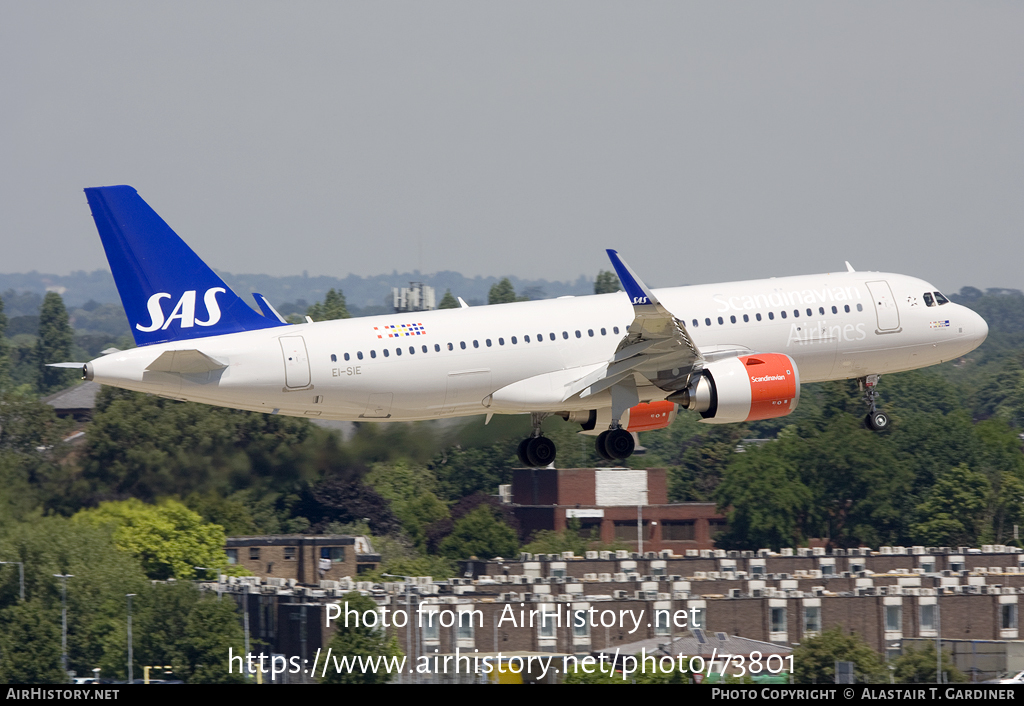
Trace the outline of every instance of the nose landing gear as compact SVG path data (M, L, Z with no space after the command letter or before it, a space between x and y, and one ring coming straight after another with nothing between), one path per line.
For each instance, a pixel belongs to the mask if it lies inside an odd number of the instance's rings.
M859 380L860 385L864 391L864 399L869 408L869 412L865 419L865 424L868 429L876 432L880 432L889 428L890 420L887 414L878 410L876 406L877 392L876 387L880 375L869 375Z

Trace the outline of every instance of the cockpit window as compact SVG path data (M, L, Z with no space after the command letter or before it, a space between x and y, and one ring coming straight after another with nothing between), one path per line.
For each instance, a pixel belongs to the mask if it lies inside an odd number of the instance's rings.
M949 303L948 299L945 298L941 293L936 291L934 293L935 299L939 305L943 305Z
M928 307L934 307L935 303L932 294L926 291L923 296L924 301Z

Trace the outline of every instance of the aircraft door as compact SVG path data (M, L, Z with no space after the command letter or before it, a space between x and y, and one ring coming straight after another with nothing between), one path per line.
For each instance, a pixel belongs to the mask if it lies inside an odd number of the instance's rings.
M899 315L895 299L890 287L886 281L871 281L865 283L871 293L876 313L879 333L899 330L900 325Z
M450 414L460 411L478 409L483 413L482 399L491 393L491 369L477 369L471 370L450 372L448 378L443 413Z
M279 339L282 350L285 370L286 387L296 389L304 388L310 386L311 376L308 357L303 336L283 336Z

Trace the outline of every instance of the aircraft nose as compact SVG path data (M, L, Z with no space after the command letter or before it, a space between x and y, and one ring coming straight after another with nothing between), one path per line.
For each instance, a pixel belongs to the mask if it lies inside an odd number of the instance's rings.
M977 345L979 345L986 339L989 332L989 328L985 319L975 312L971 312L974 318L972 338L975 340Z

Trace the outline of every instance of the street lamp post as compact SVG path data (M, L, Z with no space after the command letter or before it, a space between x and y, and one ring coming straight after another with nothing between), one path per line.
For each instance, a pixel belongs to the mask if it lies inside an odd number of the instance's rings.
M406 605L406 631L407 635L406 640L406 651L413 651L413 661L415 664L415 651L412 644L411 629L412 618L411 611L411 600L410 589L413 581L413 577L407 576L401 576L384 573L382 576L393 577L400 577L404 579L405 583Z
M24 567L24 562L0 561L0 565L7 564L17 564L19 567L19 596L21 601L25 601L25 590Z
M62 668L66 677L68 673L67 634L67 619L66 596L66 582L68 578L72 578L74 575L66 574L55 574L54 576L62 580Z
M133 684L133 651L132 628L132 597L138 594L130 593L126 594L127 600L127 628L128 650L128 683Z

